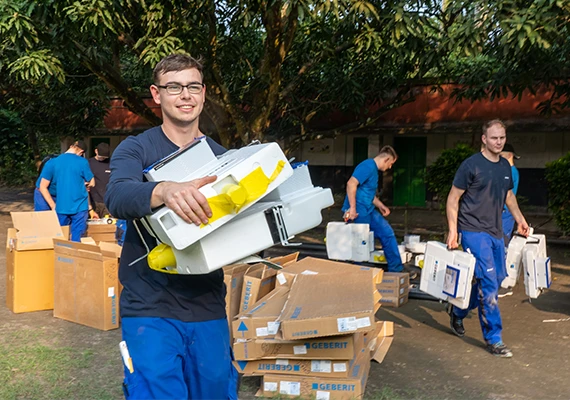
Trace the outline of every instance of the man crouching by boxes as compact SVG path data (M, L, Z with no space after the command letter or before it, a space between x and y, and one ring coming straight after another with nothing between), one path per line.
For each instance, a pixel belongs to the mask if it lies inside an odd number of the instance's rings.
M232 365L228 324L225 312L225 288L222 268L206 275L181 275L158 272L148 267L146 245L152 250L156 241L139 223L132 222L151 213L154 208L166 205L188 223L205 224L212 215L208 202L198 189L204 185L215 181L215 176L206 177L183 183L167 182L148 182L143 177L143 169L205 135L199 130L199 117L205 101L206 87L203 81L202 65L200 61L183 54L173 54L160 61L154 69L154 84L149 87L154 100L162 108L163 124L126 139L114 151L111 161L111 174L105 200L108 209L115 217L128 220L128 224L119 267L119 278L124 287L120 301L123 340L127 344L121 350L125 366L124 392L127 399L237 399L237 372ZM208 144L217 156L226 150L208 137ZM139 234L144 237L144 244Z
M453 306L449 309L451 330L458 336L463 337L465 333L463 319L467 317L470 309L478 308L480 322L487 351L498 357L512 357L512 351L502 342L502 324L498 301L498 291L501 283L507 274L505 266L505 254L502 225L502 213L505 203L518 225L518 233L528 237L529 227L519 208L515 197L512 191L513 185L510 166L507 160L500 156L506 140L505 125L499 120L492 120L483 126L482 140L484 149L464 161L456 172L451 190L448 196L446 210L449 229L447 245L450 250L458 247L458 232L461 232L461 244L464 251L469 251L476 257L475 274L475 282L472 288L470 303L467 309L463 310Z

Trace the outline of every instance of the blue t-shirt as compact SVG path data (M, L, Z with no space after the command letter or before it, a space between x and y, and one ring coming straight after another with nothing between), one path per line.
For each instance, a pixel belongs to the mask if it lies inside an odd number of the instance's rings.
M119 278L124 288L120 300L120 313L122 317L155 317L170 318L188 322L198 322L225 318L225 300L226 290L221 269L202 275L183 275L162 273L151 269L148 265L145 248L133 223L133 219L141 218L152 213L150 205L152 193L158 182L147 182L142 174L144 169L179 149L176 145L167 138L160 127L154 127L136 136L129 137L120 144L113 153L110 164L111 174L105 197L106 206L113 216L128 221L119 268ZM155 247L156 241L138 222L137 226L151 250ZM224 153L224 148L208 138L208 143L216 155ZM143 258L132 265L128 265L140 257Z
M50 161L52 167L46 173L44 178L50 181L50 186L52 181L57 183L56 192L56 212L59 214L73 215L83 211L88 211L89 206L88 199L88 194L85 183L90 181L93 177L88 161L84 158L72 153L65 153Z
M485 232L499 239L503 238L502 227L502 212L507 194L513 187L510 165L507 160L501 157L497 163L489 160L481 153L477 153L463 161L456 174L453 182L454 186L465 191L460 200L458 218L458 230L463 230L475 232Z
M373 159L367 159L360 163L355 169L352 175L359 183L356 194L356 212L361 216L366 216L372 213L375 207L373 201L378 189L378 177L379 179L378 167ZM347 194L341 211L345 212L350 209L350 205Z
M45 163L41 173L38 178L36 182L36 188L39 189L42 178L44 178L49 175L49 176L53 176L53 162L56 158L52 158ZM48 190L52 197L56 197L56 190L57 184L55 180L51 180L49 186L48 185Z
M513 165L511 167L511 171L513 183L513 188L512 190L514 195L516 195L518 190L519 180L519 173L517 168ZM505 203L504 210L508 212L508 208Z

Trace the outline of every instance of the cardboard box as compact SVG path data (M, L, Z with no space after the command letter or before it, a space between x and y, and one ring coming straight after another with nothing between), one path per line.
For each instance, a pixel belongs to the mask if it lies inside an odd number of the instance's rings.
M234 338L246 339L265 338L274 338L279 329L279 324L277 320L280 315L288 296L289 288L285 286L280 286L265 296L244 313L238 315L236 319L232 321L232 333Z
M407 303L408 301L408 294L410 293L405 293L404 295L398 296L382 296L382 297L379 302L382 306L389 307L399 307Z
M382 283L382 278L384 273L382 269L328 260L310 257L307 257L297 262L287 264L281 272L286 272L290 274L303 274L307 275L316 274L351 274L363 272L364 273L372 273L374 283Z
M252 307L259 299L263 297L275 288L275 276L277 272L276 270L269 268L265 265L260 263L249 267L244 276L242 292L239 311L241 313Z
M324 338L301 340L280 340L274 339L236 340L233 346L235 359L240 361L245 360L268 359L310 359L333 360L352 360L364 345L364 333L358 332L351 335L337 336Z
M409 292L409 274L404 272L399 273L393 272L385 272L383 275L382 282L377 285L377 289L383 297L400 297Z
M116 243L116 237L115 235L116 231L116 224L88 224L88 227L86 236L92 238L96 243L103 242L111 242Z
M226 286L226 294L225 298L226 310L230 332L232 336L232 322L239 312L240 301L242 292L244 274L250 266L247 264L236 264L223 267L224 278L224 282ZM233 337L230 337L231 341L233 342Z
M15 313L27 312L53 309L54 299L53 287L54 283L54 261L53 238L63 239L69 232L68 227L60 227L56 213L52 211L44 211L42 212L12 212L11 215L14 228L9 228L7 232L6 253L6 302L8 309Z
M292 285L287 302L279 319L282 338L288 340L337 335L374 330L375 289L373 282L373 270L349 274L334 274L298 275Z
M345 360L320 360L274 359L261 359L263 360L245 361L240 361L236 362L236 367L239 373L245 376L256 376L268 374L276 374L325 377L340 378L344 378L348 377L353 361Z
M298 375L335 378L348 378L353 365L362 352L367 352L370 358L378 358L378 363L382 361L391 343L391 340L383 340L393 335L393 322L381 321L376 323L376 330L363 334L364 341L358 344L362 346L353 359L349 360L319 360L297 359L265 359L249 361L239 361L235 363L239 373L249 376L263 375L268 373L275 374Z
M257 394L267 397L293 397L310 398L334 400L347 400L360 398L364 393L370 366L370 360L367 354L362 354L352 366L348 378L331 378L311 376L303 376L270 374L264 375L262 386Z
M54 317L85 325L102 330L108 330L118 328L119 324L119 296L118 261L117 252L97 246L61 240L54 240L55 262L54 285Z

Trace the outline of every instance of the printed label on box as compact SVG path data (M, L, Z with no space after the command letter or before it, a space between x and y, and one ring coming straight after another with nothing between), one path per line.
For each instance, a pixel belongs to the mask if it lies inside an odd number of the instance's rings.
M345 372L347 371L347 367L346 363L334 363L333 366L333 371L336 372Z
M316 400L329 400L330 398L330 392L324 391L317 391L316 394Z
M293 346L294 354L296 355L303 354L307 354L307 348L303 345Z
M282 273L278 273L276 277L280 285L284 285L287 281L285 277Z
M315 360L311 361L311 372L326 373L330 373L331 371L331 361L325 360Z
M261 327L256 329L256 334L258 337L262 337L267 336L269 335L267 327Z
M356 320L356 325L358 329L371 326L371 322L369 317L364 317Z
M301 385L300 382L282 381L280 381L280 389L279 393L282 394L298 396L300 395L300 389Z
M268 322L267 327L268 333L269 335L273 335L277 334L278 330L279 330L280 322Z
M275 362L276 365L289 365L289 361L286 359L277 359Z
M271 392L276 392L277 390L277 382L265 382L264 385L264 391Z
M301 273L303 275L317 275L318 273L319 272L315 272L310 270L306 270Z
M108 297L114 297L115 293L114 295L114 289L116 288L112 287L109 287L108 290Z
M348 317L344 318L338 318L337 321L338 328L338 332L346 332L355 331L358 329L357 324L356 317Z

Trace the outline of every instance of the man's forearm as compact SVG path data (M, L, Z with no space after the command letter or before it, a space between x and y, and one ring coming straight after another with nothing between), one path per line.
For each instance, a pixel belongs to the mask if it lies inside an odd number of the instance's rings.
M43 187L40 187L39 190L45 200L52 210L55 210L55 203L48 189Z
M373 205L378 208L380 208L385 205L383 203L376 195L373 200Z
M506 204L513 217L517 223L521 223L526 220L525 219L518 205L518 203L515 196L513 195L508 195L506 200Z
M355 209L356 207L356 197L357 187L353 187L352 185L348 185L347 188L347 195L349 204L351 209Z
M456 232L457 230L457 222L459 203L454 198L448 197L446 205L446 213L449 231Z

